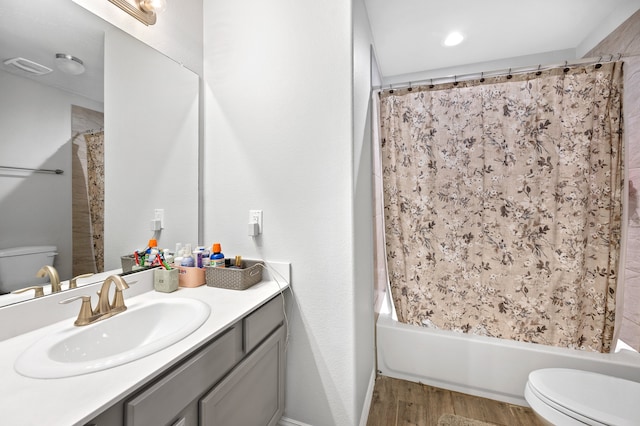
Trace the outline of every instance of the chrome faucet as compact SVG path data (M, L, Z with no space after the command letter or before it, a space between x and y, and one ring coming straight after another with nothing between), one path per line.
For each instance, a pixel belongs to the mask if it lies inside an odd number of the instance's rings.
M61 288L59 276L57 271L54 267L49 265L45 265L38 271L36 275L40 278L45 277L47 274L51 285L51 293L61 292Z
M82 300L82 304L77 318L74 323L77 326L87 325L100 320L108 318L127 309L124 302L124 298L122 292L129 287L125 280L120 275L111 275L105 279L99 292L98 291L99 298L95 309L91 309L91 297L86 295L73 297L58 302L64 304L77 300ZM112 283L116 286L114 298L110 304L109 300L109 291Z

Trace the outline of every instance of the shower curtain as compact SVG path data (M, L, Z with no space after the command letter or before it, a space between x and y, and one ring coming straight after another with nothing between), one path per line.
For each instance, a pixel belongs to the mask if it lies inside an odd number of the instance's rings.
M387 266L393 301L401 322L502 338L608 353L613 335L622 207L623 165L622 121L622 63L608 63L463 82L382 92L379 101L379 109Z
M95 267L97 272L104 271L104 162L104 131L84 135L87 149L87 188L89 207L91 230L91 240L95 262Z

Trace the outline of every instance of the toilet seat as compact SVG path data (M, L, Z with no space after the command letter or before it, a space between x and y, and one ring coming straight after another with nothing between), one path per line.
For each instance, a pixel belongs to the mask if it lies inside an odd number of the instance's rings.
M590 425L638 425L640 421L640 383L596 373L570 369L541 369L530 373L525 392L525 397L534 410L538 407L557 415L566 417L567 423L571 423L570 419Z

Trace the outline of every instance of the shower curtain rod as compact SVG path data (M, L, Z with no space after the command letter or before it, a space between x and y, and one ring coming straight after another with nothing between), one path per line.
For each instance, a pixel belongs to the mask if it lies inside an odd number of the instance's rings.
M0 169L18 170L23 171L32 171L37 173L64 174L63 170L59 169L54 169L32 168L17 167L7 166L0 166Z
M432 85L446 83L454 83L476 79L480 79L489 77L508 76L526 73L536 71L542 71L557 68L596 64L604 62L611 62L615 59L617 61L624 58L640 56L640 53L633 53L629 54L619 53L617 54L612 54L596 57L578 59L571 61L565 61L564 64L560 63L542 66L543 65L530 66L488 71L445 76L433 78L429 78L378 86L374 86L372 90L391 90L407 88L412 88L412 86L426 85L427 84Z

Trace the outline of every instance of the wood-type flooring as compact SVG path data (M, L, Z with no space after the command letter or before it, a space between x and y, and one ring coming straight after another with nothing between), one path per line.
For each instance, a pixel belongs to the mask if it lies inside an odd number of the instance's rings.
M496 425L513 426L541 426L542 424L535 416L532 410L528 408L493 400L473 396L412 382L381 376L377 376L368 419L367 426L437 426L439 418L444 414L452 414Z

